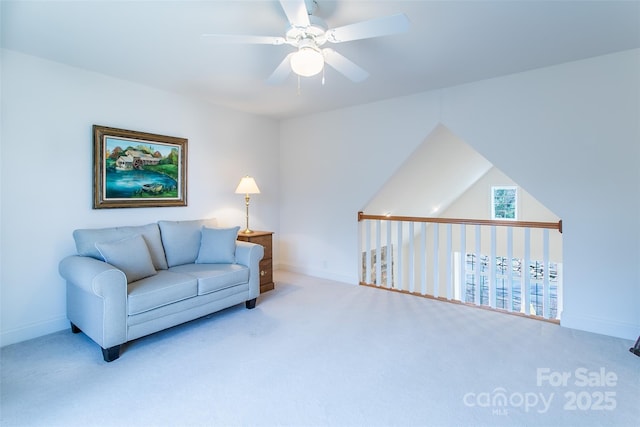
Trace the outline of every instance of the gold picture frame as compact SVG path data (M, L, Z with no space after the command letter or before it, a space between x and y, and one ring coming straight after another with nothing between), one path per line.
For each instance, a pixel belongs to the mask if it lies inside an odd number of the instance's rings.
M110 208L171 207L187 205L187 139L96 125L93 125L94 155L94 190L93 209Z

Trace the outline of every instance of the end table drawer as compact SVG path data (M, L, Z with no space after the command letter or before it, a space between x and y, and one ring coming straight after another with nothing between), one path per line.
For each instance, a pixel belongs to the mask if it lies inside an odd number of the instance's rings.
M266 260L264 260L260 261L260 283L263 284L269 283L273 281L273 279L272 264L270 259Z

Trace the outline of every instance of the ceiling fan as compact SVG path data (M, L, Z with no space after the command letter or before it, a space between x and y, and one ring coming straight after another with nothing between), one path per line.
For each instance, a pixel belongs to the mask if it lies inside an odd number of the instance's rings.
M289 76L292 71L299 76L310 77L320 73L327 64L354 82L361 82L368 77L369 73L339 53L330 48L321 48L326 43L339 43L401 33L409 30L409 21L406 15L402 13L384 17L376 18L330 29L323 20L313 15L317 7L317 0L279 0L290 25L284 36L275 36L203 34L201 38L217 43L262 44L277 45L288 44L298 49L288 54L267 80L268 84L280 84Z

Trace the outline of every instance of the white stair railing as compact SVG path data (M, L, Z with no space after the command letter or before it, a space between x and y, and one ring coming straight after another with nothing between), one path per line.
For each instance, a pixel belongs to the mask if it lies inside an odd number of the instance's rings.
M359 227L360 284L447 301L456 302L558 322L562 312L562 276L561 245L562 222L497 221L486 220L369 215L358 212ZM558 257L553 262L551 253Z

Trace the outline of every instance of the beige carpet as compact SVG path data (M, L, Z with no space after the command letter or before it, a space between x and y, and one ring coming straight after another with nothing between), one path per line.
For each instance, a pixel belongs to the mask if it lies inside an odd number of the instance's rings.
M276 289L260 297L256 309L247 311L242 305L124 345L121 358L109 364L103 362L99 347L82 334L74 335L68 330L1 349L0 422L2 426L451 426L491 425L534 426L579 425L640 426L640 358L627 351L633 342L567 329L552 324L364 287L360 287L276 271Z

